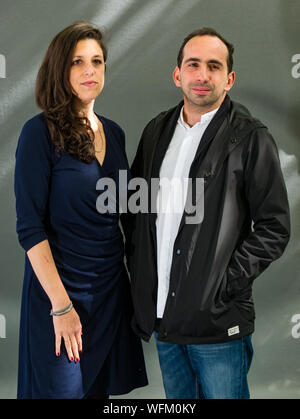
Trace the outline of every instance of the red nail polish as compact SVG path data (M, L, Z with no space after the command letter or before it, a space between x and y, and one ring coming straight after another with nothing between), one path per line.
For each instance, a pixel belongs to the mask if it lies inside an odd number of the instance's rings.
M75 359L72 357L71 356L70 361L73 361Z
M60 356L60 353L58 351L57 356Z
M76 362L79 362L80 359L78 358L76 358Z

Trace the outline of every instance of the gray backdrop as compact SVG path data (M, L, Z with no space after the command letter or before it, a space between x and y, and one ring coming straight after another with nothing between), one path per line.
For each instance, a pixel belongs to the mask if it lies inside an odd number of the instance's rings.
M253 114L266 124L277 141L283 171L288 188L292 217L292 237L283 257L272 265L254 284L254 297L256 305L256 331L253 338L255 355L249 376L252 398L300 398L300 350L299 235L300 179L299 175L300 85L300 0L160 0L88 0L82 1L0 0L0 122L1 126L0 147L1 250L0 313L0 398L16 398L19 314L23 273L24 253L17 241L15 230L15 202L13 188L14 155L18 137L24 122L39 111L34 104L34 84L37 71L49 43L59 30L79 19L90 20L105 30L109 53L105 90L96 103L96 111L118 122L126 132L128 158L132 161L143 128L150 119L161 111L175 105L181 98L180 92L173 84L171 76L179 47L184 37L194 29L204 26L212 26L235 44L234 68L238 77L230 96L247 106ZM164 398L161 376L153 339L144 348L150 385L130 393L127 398Z

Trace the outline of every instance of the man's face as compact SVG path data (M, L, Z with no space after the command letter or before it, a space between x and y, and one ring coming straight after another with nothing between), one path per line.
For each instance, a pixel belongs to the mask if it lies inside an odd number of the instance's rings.
M185 101L185 105L190 105L194 107L199 107L200 111L208 112L220 106L223 101L226 94L232 87L235 79L235 72L228 73L227 60L228 50L225 44L217 37L209 36L204 36L197 36L188 41L183 50L183 60L180 68L176 67L173 76L176 86L181 88L183 92Z

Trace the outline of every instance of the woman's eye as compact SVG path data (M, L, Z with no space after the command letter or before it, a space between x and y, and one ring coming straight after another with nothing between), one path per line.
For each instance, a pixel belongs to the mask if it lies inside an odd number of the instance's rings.
M72 61L72 65L78 65L82 63L82 60L81 59L77 59ZM100 59L94 59L93 62L94 64L98 65L102 64L102 60Z

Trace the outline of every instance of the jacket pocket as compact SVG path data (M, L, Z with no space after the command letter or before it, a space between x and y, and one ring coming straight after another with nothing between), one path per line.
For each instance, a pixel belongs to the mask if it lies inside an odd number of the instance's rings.
M226 298L230 300L233 299L236 294L237 290L236 289L236 278L232 277L229 276L227 272L226 272L224 276L225 276L225 292Z
M227 270L224 276L225 276L225 280L226 284L225 289L225 298L228 300L247 300L251 297L252 291L252 285L250 284L242 284L240 278L232 276L229 275Z

